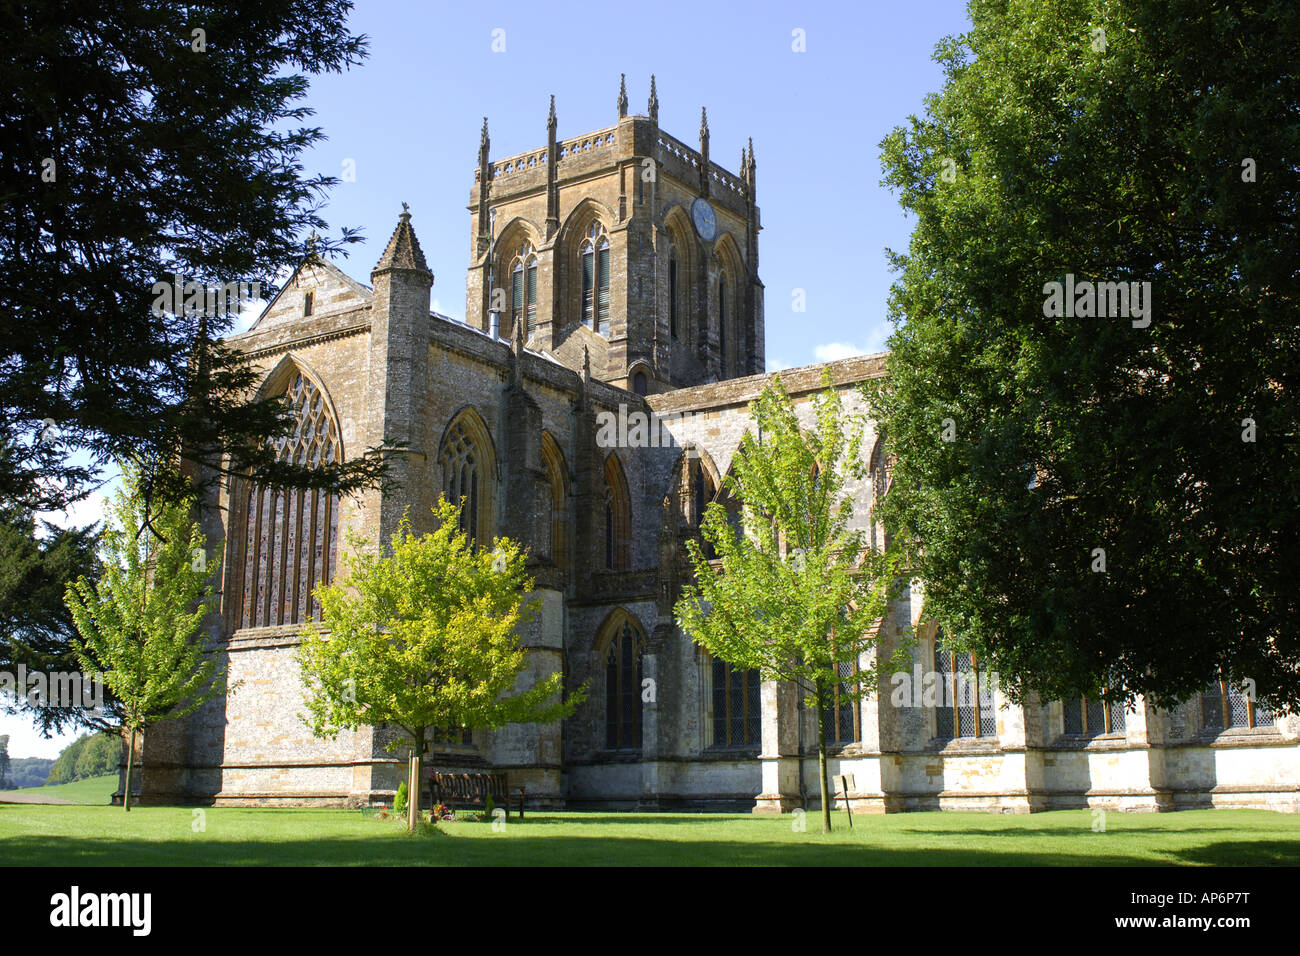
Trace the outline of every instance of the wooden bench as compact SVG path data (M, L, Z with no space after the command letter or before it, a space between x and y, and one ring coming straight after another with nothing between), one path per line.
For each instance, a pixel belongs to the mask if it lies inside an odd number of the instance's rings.
M428 775L433 807L445 802L454 812L460 804L486 807L489 795L497 806L503 806L508 818L511 803L507 777L506 773L445 773L433 772ZM520 786L518 802L519 818L523 817L524 788Z

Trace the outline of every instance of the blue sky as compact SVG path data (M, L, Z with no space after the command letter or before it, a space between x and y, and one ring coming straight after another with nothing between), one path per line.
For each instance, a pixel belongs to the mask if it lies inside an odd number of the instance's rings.
M561 139L613 125L620 73L626 73L631 113L645 113L650 73L656 74L662 128L689 145L697 144L701 105L708 107L712 158L736 173L742 146L753 137L761 212L760 275L766 287L766 355L773 370L882 349L887 336L886 301L891 278L883 251L905 248L911 227L892 195L880 185L879 141L941 86L941 72L930 56L941 37L968 29L965 0L825 4L660 2L652 5L503 2L486 9L463 4L358 0L351 26L371 39L368 61L350 73L314 79L308 100L328 138L306 158L307 171L341 175L347 159L355 163L355 180L337 185L323 213L335 235L342 226L361 227L367 240L337 264L366 283L405 200L435 279L434 308L459 319L464 317L465 272L470 254L468 201L483 116L489 117L494 159L545 145L548 96L555 94ZM11 734L11 756L55 756L71 738L41 739L22 719L0 714L0 734ZM94 496L64 520L98 520L102 496ZM806 312L792 311L793 290L805 290ZM802 30L805 52L793 52L795 30Z
M760 275L766 286L767 356L772 367L806 364L853 350L879 351L889 331L884 312L890 280L883 250L904 248L911 228L893 196L880 186L879 141L939 87L942 74L930 56L940 37L968 29L964 0L918 0L909 4L667 3L631 7L560 3L504 3L476 9L467 5L360 1L351 23L371 38L371 57L359 70L314 81L311 97L318 123L331 138L312 155L312 170L339 175L346 159L355 160L356 180L338 185L325 215L332 227L361 226L368 241L339 266L366 282L405 200L435 278L436 309L462 319L470 247L468 205L482 117L489 117L494 159L545 145L548 96L555 94L561 139L614 124L619 73L627 73L630 112L645 113L650 73L656 73L662 128L690 145L697 144L701 105L708 107L713 159L735 172L747 137L754 138L762 219ZM791 306L794 288L806 290L807 312L795 313ZM792 51L794 30L804 31L806 53ZM493 52L495 30L504 30L504 52Z

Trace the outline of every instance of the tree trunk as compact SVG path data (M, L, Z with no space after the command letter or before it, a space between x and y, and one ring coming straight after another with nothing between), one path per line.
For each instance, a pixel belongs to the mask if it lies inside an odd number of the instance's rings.
M822 814L822 833L831 833L830 790L828 783L826 708L823 684L819 680L817 688L818 749L819 767L819 780Z
M135 728L131 728L128 746L128 755L126 773L126 779L124 789L124 811L129 813L132 784L132 776L134 749Z

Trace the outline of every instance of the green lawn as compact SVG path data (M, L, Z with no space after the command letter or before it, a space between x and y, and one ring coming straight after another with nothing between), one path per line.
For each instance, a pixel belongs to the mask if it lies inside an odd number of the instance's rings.
M844 813L836 813L836 832L822 836L816 815L807 816L808 832L795 832L791 819L732 814L531 813L522 822L512 818L502 833L490 824L466 821L440 824L436 832L407 837L400 825L344 810L208 809L200 817L190 808L141 807L126 814L121 808L0 805L0 865L520 865L710 865L765 864L802 865L1300 865L1300 816L1246 810L1192 811L1157 815L1108 813L1105 832L1094 832L1089 811L1062 811L1023 816L946 813L919 813L855 818L856 829L848 830Z
M117 788L119 780L117 774L109 774L64 784L18 789L7 793L44 795L63 799L72 803L90 805L109 804L112 794Z

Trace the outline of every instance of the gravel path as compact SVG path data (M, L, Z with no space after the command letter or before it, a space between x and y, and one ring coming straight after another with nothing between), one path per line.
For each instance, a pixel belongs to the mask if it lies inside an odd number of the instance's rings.
M0 791L0 803L28 804L73 805L72 801L53 796L31 793L20 793L5 791Z

